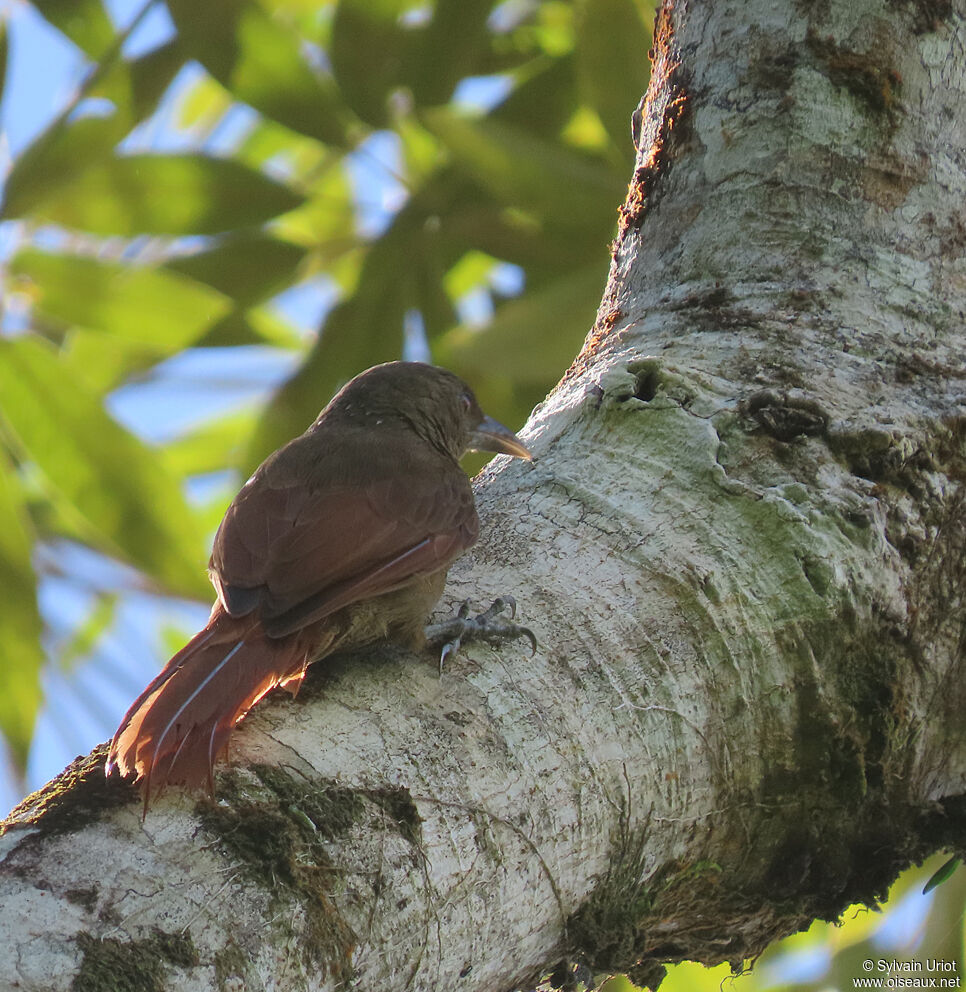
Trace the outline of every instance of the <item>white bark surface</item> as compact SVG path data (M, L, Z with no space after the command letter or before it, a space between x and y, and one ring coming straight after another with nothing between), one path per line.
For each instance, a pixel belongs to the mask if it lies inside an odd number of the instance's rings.
M326 661L297 699L267 699L238 730L215 804L171 793L143 821L130 791L103 783L96 754L21 809L0 841L0 988L499 990L532 986L562 957L654 978L658 960L740 961L783 934L880 894L901 868L964 835L966 767L963 714L966 368L966 17L960 5L855 0L822 4L678 1L659 20L650 101L601 314L580 357L522 433L537 456L532 466L500 460L479 479L482 541L452 572L444 604L513 592L541 647L466 648L439 678L428 659L391 654Z

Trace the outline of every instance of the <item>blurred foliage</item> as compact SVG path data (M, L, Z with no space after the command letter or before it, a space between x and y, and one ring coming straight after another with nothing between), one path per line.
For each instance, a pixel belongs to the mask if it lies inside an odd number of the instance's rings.
M41 552L66 540L139 571L138 586L177 596L205 597L205 536L224 507L223 491L200 507L186 499L185 483L195 473L249 468L279 444L303 430L341 383L367 366L402 356L406 323L420 327L433 358L471 380L488 412L518 425L567 366L593 321L609 262L607 248L634 157L627 122L646 84L653 2L639 0L166 0L174 35L136 56L128 42L162 0L148 0L119 31L102 0L33 0L33 8L86 56L87 70L72 100L13 164L5 182L1 217L14 245L5 271L0 336L0 566L9 608L1 611L0 728L16 767L23 771L41 695L42 623L35 590L57 556ZM150 378L159 365L191 347L230 349L253 344L292 349L300 360L260 415L211 418L171 441L151 445L119 424L109 412L115 391ZM325 274L336 298L313 335L300 334L271 305L283 292ZM376 139L391 150L395 203L380 205L375 226L358 178ZM66 647L72 660L90 649L110 623L118 591L106 590ZM489 321L460 321L466 295L484 296ZM467 101L473 79L503 87L496 101ZM501 263L519 267L523 292L497 288ZM5 66L9 33L0 34L0 59Z
M939 853L920 866L906 871L893 885L881 912L861 906L850 907L835 924L817 921L807 930L771 945L756 962L737 974L726 963L710 969L692 962L669 967L659 992L849 992L857 987L853 980L881 979L883 989L898 986L885 984L890 978L923 983L917 987L926 988L932 980L961 978L965 966L963 905L966 901L966 872L955 872L927 895L921 892L926 882L948 859ZM602 984L598 992L639 992L625 976L616 976ZM916 963L921 969L908 972L889 970L889 964ZM928 962L944 962L947 970L929 969Z

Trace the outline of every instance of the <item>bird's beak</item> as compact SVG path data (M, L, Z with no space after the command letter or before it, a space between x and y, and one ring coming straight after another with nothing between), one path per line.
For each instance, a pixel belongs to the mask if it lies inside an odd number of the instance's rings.
M471 436L469 446L470 450L503 453L530 461L532 457L529 451L518 437L510 430L489 416L485 416Z

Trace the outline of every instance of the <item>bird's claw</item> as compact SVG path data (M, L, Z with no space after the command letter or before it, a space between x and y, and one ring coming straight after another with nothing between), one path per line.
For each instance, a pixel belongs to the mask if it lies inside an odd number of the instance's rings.
M512 621L516 614L516 602L512 595L496 598L487 610L472 619L469 615L469 601L463 601L452 619L439 624L432 625L426 630L427 639L431 645L440 646L439 670L441 674L446 659L457 652L464 641L481 640L495 645L505 640L523 636L530 640L532 656L536 653L538 643L533 631ZM498 619L499 615L508 610L510 619Z

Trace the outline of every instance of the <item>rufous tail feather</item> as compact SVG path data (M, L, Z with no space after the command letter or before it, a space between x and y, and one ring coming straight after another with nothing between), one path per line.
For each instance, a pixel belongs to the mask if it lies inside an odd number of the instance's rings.
M146 806L168 784L211 787L213 768L235 725L261 697L277 685L300 679L308 660L304 647L296 637L269 638L252 618L235 619L217 607L207 626L170 660L162 672L147 686L124 717L112 741L106 768L109 775L116 766L123 776L135 774L140 783Z

